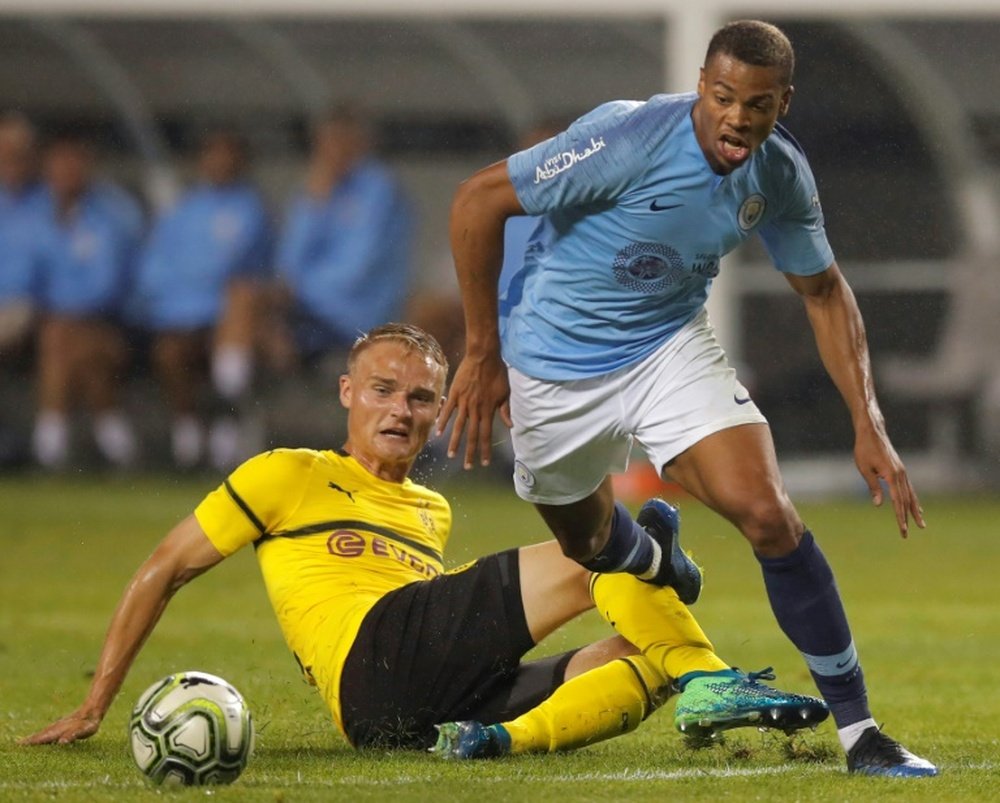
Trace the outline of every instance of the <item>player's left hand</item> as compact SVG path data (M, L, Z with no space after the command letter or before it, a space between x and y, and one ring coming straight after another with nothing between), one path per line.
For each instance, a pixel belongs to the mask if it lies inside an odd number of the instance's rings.
M873 503L880 507L884 500L883 482L888 489L902 538L907 538L910 516L920 529L926 526L918 497L911 483L904 465L884 432L872 431L865 433L858 433L855 445L855 462L868 487Z
M97 732L101 723L101 717L81 711L77 711L60 719L38 732L19 740L18 744L24 746L48 744L66 744L88 738Z

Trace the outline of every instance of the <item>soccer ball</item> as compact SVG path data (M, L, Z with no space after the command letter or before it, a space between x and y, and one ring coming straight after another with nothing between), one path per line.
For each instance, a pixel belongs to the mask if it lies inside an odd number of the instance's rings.
M222 678L200 671L187 671L170 675L155 683L142 694L134 708L129 723L129 735L132 754L139 769L155 784L182 785L227 784L234 781L246 767L254 747L254 730L250 712L238 691Z

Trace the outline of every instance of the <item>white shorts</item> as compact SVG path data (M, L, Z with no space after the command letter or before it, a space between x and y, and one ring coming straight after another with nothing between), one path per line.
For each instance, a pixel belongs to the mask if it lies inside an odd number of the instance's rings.
M640 446L658 473L676 456L707 436L724 429L750 423L767 423L765 418L736 377L703 311L655 352L638 363L601 376L579 380L559 381L533 379L509 367L515 489L521 498L531 502L556 505L569 504L592 494L608 475L626 470L634 441Z

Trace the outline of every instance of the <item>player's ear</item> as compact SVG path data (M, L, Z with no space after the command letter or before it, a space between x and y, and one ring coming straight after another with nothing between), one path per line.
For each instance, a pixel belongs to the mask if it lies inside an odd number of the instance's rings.
M339 379L339 396L341 404L344 408L349 409L351 405L352 393L352 386L350 374L342 374Z
M697 83L697 92L700 97L704 96L705 92L705 68L701 67L699 71L699 79Z
M785 91L782 96L779 107L779 116L783 117L787 114L789 109L791 100L794 93L794 86L789 86Z

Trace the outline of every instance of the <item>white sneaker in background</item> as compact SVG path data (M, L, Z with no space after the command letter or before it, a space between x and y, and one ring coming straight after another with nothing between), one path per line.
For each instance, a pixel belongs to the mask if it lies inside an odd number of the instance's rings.
M94 420L93 431L96 444L102 456L115 466L125 468L134 464L137 456L137 445L135 435L131 424L121 411L115 410L98 414Z
M209 457L212 467L221 472L227 472L236 466L242 459L242 452L241 429L239 422L233 417L222 417L214 421L210 427L208 439L209 443Z
M32 449L35 460L44 468L53 470L62 468L67 464L69 449L69 425L66 414L51 411L41 411L38 416L35 423L32 439Z
M191 469L201 461L205 446L205 434L201 423L193 416L181 416L174 419L171 428L171 444L173 460L176 467L183 469Z

